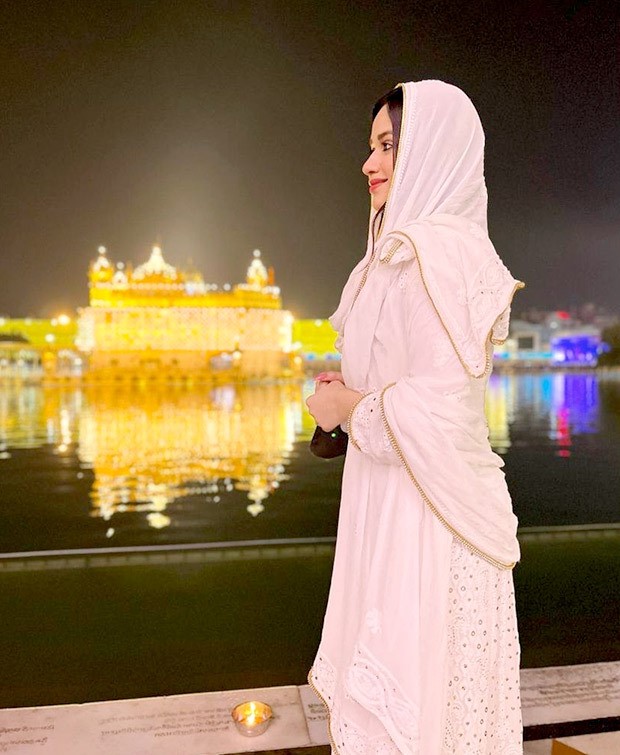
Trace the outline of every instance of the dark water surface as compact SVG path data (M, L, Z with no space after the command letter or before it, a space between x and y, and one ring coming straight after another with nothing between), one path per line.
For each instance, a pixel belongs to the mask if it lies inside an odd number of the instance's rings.
M4 626L0 641L0 706L49 704L303 682L317 646L330 578L342 461L318 461L306 451L313 424L302 410L307 384L204 388L173 386L163 389L146 385L130 390L108 385L89 390L30 387L4 389L0 396L0 552L0 610ZM492 376L487 409L492 445L506 460L505 470L521 526L522 560L515 573L524 666L535 666L620 659L617 627L620 500L620 376L588 372Z

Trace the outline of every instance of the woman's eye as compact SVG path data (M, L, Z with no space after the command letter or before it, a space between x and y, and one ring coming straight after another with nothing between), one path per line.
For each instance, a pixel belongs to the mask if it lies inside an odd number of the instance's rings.
M390 151L393 147L393 143L391 142L382 142L380 146L383 152ZM367 154L367 157L370 157L375 150L372 148L370 148Z

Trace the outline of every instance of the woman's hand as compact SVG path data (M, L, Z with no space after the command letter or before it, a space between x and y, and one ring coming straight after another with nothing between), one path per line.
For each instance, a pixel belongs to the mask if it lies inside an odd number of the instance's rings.
M326 382L341 381L344 385L344 380L341 372L337 371L326 371L318 374L314 379L318 382Z
M308 397L306 404L310 413L318 424L324 431L329 432L346 420L352 407L363 394L345 387L341 379L335 379L329 382L321 381L317 380L315 394Z

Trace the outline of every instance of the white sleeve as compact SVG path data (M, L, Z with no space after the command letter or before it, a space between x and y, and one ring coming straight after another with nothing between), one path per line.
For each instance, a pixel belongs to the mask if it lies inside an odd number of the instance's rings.
M380 402L381 390L367 395L359 401L351 414L347 429L349 436L349 442L359 451L368 455L376 462L386 464L398 465L400 462L392 446L383 421L380 408Z

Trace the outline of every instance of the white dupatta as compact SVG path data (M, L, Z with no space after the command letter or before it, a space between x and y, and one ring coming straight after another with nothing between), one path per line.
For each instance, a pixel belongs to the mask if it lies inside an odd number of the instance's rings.
M511 297L520 284L504 267L488 237L486 217L487 198L483 172L484 133L473 105L461 90L439 81L402 84L404 105L395 172L377 240L369 233L367 253L351 274L331 321L344 348L342 371L348 386L373 393L367 400L379 405L385 425L372 423L372 432L378 435L385 426L393 451L388 460L368 463L362 452L353 449L345 464L337 552L322 640L309 680L330 709L330 730L344 753L430 755L448 751L443 748L449 666L448 608L454 536L500 570L510 569L518 559L517 524L500 466L502 461L490 449L482 402L493 342L506 338ZM416 375L391 353L373 351L375 334L390 303L404 316L396 344L408 337L405 309L386 299L413 265L418 264L424 287L459 359L450 359L450 373L430 362ZM461 401L443 390L446 384L468 384ZM369 382L372 371L395 384L380 387ZM512 576L505 571L492 577L498 583ZM387 320L400 329L401 319ZM370 228L377 214L371 211Z
M471 378L486 378L490 367L491 343L501 343L507 336L510 306L515 291L524 285L510 274L495 251L487 232L487 195L484 177L484 135L478 115L469 98L459 88L437 81L403 83L403 113L395 171L374 253L371 232L365 256L352 272L343 291L339 307L330 320L341 340L345 335L347 318L358 293L366 265L398 265L417 259L427 293L464 368ZM478 443L483 454L487 436L473 413L442 400L413 378L398 383L383 394L383 409L386 423L413 483L439 519L460 539L487 560L501 568L511 568L519 557L515 518L506 487L486 491L469 463ZM356 368L360 385L369 360L373 328L386 292L381 289L381 276L376 276L377 290L364 316L369 337L360 347ZM459 426L468 433L472 422L475 426L469 458L446 442L432 415ZM372 229L375 213L371 212L370 225Z

